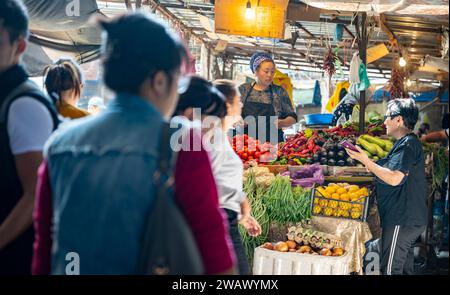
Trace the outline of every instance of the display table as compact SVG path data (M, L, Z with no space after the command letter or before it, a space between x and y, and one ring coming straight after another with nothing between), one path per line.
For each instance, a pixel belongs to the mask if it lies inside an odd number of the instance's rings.
M361 274L363 273L363 258L365 254L365 243L371 239L372 237L368 224L366 222L362 222L351 220L341 219L326 217L312 216L311 223L315 229L321 231L338 236L344 241L344 247L351 257L349 268L348 267L349 272L355 272Z

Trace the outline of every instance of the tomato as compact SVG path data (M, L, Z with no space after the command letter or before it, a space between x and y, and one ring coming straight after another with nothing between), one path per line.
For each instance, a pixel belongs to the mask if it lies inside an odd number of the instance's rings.
M246 159L248 158L248 153L247 152L243 152L241 155L241 158Z
M261 154L260 152L255 152L254 155L255 158L258 159L260 158Z
M254 157L250 156L248 158L249 162L251 160L253 160L253 158Z

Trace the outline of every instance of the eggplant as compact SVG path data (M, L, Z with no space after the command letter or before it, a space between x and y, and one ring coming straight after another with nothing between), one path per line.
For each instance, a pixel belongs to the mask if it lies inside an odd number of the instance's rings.
M315 163L316 162L320 160L320 158L318 154L314 154L312 157L312 159Z
M327 158L323 157L320 159L320 164L322 165L326 165L327 163Z
M347 158L346 162L348 166L355 166L355 162L352 158L348 157L350 158Z
M345 152L345 149L340 145L337 146L337 151L340 152L341 151Z
M327 163L329 166L335 166L336 165L336 161L332 159L329 159Z
M329 151L328 154L328 158L334 158L335 157L335 153L333 151Z
M341 152L340 150L337 154L337 158L338 156L340 159L344 159L346 154L346 152L341 150Z
M307 158L305 162L305 163L309 165L310 164L312 164L313 160L312 162L312 158Z
M345 161L343 160L339 160L337 163L338 166L345 166Z
M326 158L328 155L327 151L322 151L320 154L320 155L322 158Z

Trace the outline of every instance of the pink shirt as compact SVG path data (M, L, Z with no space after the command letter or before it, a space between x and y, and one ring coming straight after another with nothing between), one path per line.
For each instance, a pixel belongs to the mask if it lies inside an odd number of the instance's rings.
M206 274L212 274L224 271L232 267L235 263L235 257L233 247L228 232L228 226L226 216L219 206L217 190L206 151L179 151L175 173L175 193L179 206L191 228L202 256ZM37 275L50 274L51 266L51 249L52 241L51 236L52 202L51 189L47 164L44 160L38 171L39 180L37 185L35 211L33 215L35 231L35 240L33 248L32 274Z

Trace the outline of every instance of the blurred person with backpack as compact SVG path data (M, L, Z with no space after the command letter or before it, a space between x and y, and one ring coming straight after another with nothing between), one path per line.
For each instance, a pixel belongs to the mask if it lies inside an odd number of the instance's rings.
M33 274L64 274L67 263L66 256L70 253L76 253L79 258L79 274L234 274L234 251L228 235L226 222L220 211L216 187L207 153L202 148L198 151L180 151L174 156L168 142L169 132L168 121L176 106L182 73L180 69L186 57L186 50L179 38L169 31L165 25L140 13L122 15L110 21L100 21L101 26L107 32L103 47L104 82L116 95L103 113L70 122L50 139L46 149L46 161L40 168L37 201L35 216L36 239L33 261ZM195 245L188 245L184 239L180 238L164 215L169 213L158 209L165 203L176 203L188 229L182 233L188 237L187 230L191 232ZM199 254L199 261L193 261L192 254ZM141 267L151 266L150 271ZM151 257L148 261L141 257Z

